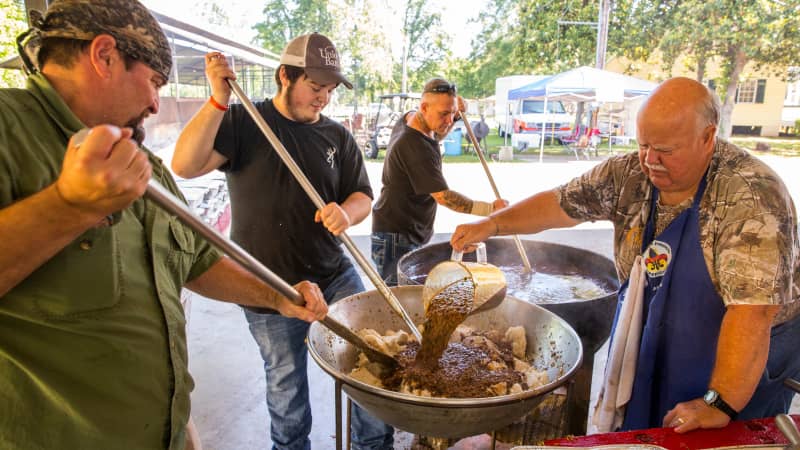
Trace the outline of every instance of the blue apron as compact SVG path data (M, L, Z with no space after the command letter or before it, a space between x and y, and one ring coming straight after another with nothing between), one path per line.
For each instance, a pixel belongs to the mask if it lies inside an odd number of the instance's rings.
M648 220L642 242L642 250L646 265L646 283L643 308L643 329L633 389L621 429L626 430L661 427L664 415L678 403L700 397L707 391L716 356L717 342L725 308L723 301L717 292L709 275L700 243L698 206L707 185L704 175L694 197L692 205L675 218L660 235L654 237L656 209L659 193L654 187ZM626 292L627 282L619 292Z

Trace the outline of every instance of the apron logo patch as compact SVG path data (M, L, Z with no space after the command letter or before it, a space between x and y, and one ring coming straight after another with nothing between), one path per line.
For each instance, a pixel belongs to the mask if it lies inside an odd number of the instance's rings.
M643 258L644 258L648 277L653 278L660 277L664 275L671 261L671 247L665 242L654 240L644 253Z

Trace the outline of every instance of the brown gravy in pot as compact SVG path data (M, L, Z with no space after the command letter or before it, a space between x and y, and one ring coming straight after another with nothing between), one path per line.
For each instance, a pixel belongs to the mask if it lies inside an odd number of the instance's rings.
M448 343L453 332L467 317L472 307L475 288L472 279L464 279L449 286L433 298L426 314L422 344L412 343L397 355L401 368L381 381L391 389L398 389L403 382L417 389L428 390L433 396L456 398L470 398L491 396L491 387L503 382L507 388L517 382L524 390L528 388L519 372L514 371L514 359L510 343L504 341L499 333L485 332L475 332L460 342Z
M416 356L415 365L430 369L434 369L439 358L446 347L450 337L458 325L465 320L472 306L475 289L474 282L470 279L465 279L452 284L440 292L432 299L426 314L422 336L423 337L421 347Z

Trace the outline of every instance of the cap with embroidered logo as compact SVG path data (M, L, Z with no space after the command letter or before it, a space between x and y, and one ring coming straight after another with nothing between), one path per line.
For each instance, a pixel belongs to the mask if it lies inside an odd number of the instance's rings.
M341 70L338 52L332 42L326 37L318 33L311 33L294 38L284 49L280 58L280 64L303 68L307 76L313 81L321 85L340 83L345 85L348 89L352 89L353 85L343 74Z

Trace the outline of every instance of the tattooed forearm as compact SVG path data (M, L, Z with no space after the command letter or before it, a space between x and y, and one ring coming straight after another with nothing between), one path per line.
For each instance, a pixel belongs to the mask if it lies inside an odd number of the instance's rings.
M469 214L471 212L473 201L469 198L455 191L447 190L432 194L437 203L450 209L457 212Z

